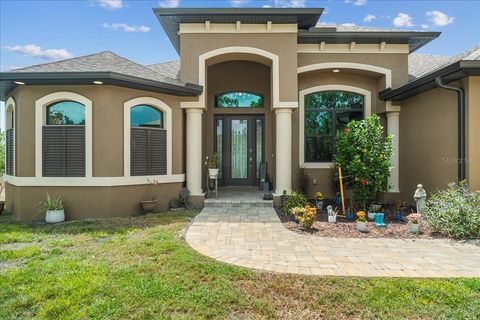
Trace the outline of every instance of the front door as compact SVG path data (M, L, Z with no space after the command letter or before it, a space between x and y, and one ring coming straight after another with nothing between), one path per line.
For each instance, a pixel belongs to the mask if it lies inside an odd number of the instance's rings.
M218 115L215 119L215 152L220 156L220 183L227 186L258 186L260 164L264 159L264 119L263 115Z

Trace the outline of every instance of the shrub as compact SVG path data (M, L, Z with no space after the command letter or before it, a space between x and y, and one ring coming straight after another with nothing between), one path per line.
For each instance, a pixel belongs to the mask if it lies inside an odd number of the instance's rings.
M347 188L352 190L355 204L362 208L366 208L366 204L368 200L374 198L379 193L388 191L388 178L391 170L390 159L393 151L392 136L388 134L384 139L383 134L383 128L380 123L380 119L376 114L361 121L351 121L344 130L337 132L336 144L335 169L341 166L344 178L344 184Z
M443 235L454 238L476 238L480 237L480 192L470 192L465 181L458 185L454 183L449 184L448 188L434 193L429 199L425 217L428 223L434 231L441 233Z
M306 229L310 229L314 222L315 222L317 214L317 209L308 205L306 205L303 212L298 218L299 223Z
M292 209L296 207L304 207L307 203L308 202L305 196L301 193L294 191L293 191L291 195L288 195L284 194L284 200L282 208L283 212L287 214L291 214Z

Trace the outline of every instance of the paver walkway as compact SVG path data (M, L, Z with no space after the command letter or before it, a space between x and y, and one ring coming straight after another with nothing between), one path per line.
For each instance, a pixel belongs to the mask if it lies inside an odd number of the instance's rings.
M297 234L284 228L273 208L243 208L237 207L223 208L209 207L202 210L187 231L186 240L192 248L203 254L220 261L249 268L279 272L319 275L403 277L480 277L480 244L471 242L467 243L440 239L431 240L421 239L413 240L391 239L361 239L327 238Z

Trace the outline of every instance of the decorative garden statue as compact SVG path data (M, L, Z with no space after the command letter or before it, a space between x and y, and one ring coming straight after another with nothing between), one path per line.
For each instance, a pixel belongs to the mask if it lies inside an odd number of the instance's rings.
M425 212L426 206L426 192L422 184L418 184L414 195L414 199L416 203L417 213L420 213L422 216Z

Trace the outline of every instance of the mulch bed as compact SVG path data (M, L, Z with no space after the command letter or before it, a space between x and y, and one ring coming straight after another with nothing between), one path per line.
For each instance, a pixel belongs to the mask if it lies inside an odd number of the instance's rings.
M327 222L327 214L324 210L318 214L317 219L312 228L308 230L303 228L299 223L292 221L291 216L284 214L281 209L276 209L278 215L284 226L288 229L297 233L313 235L323 237L356 238L385 238L408 239L422 239L443 238L437 233L433 232L426 222L421 221L420 232L416 234L411 233L407 221L395 221L392 215L387 214L385 218L386 227L382 228L376 227L373 221L368 223L368 232L359 232L356 228L356 222L347 220L346 218L337 216L337 223L331 223Z

